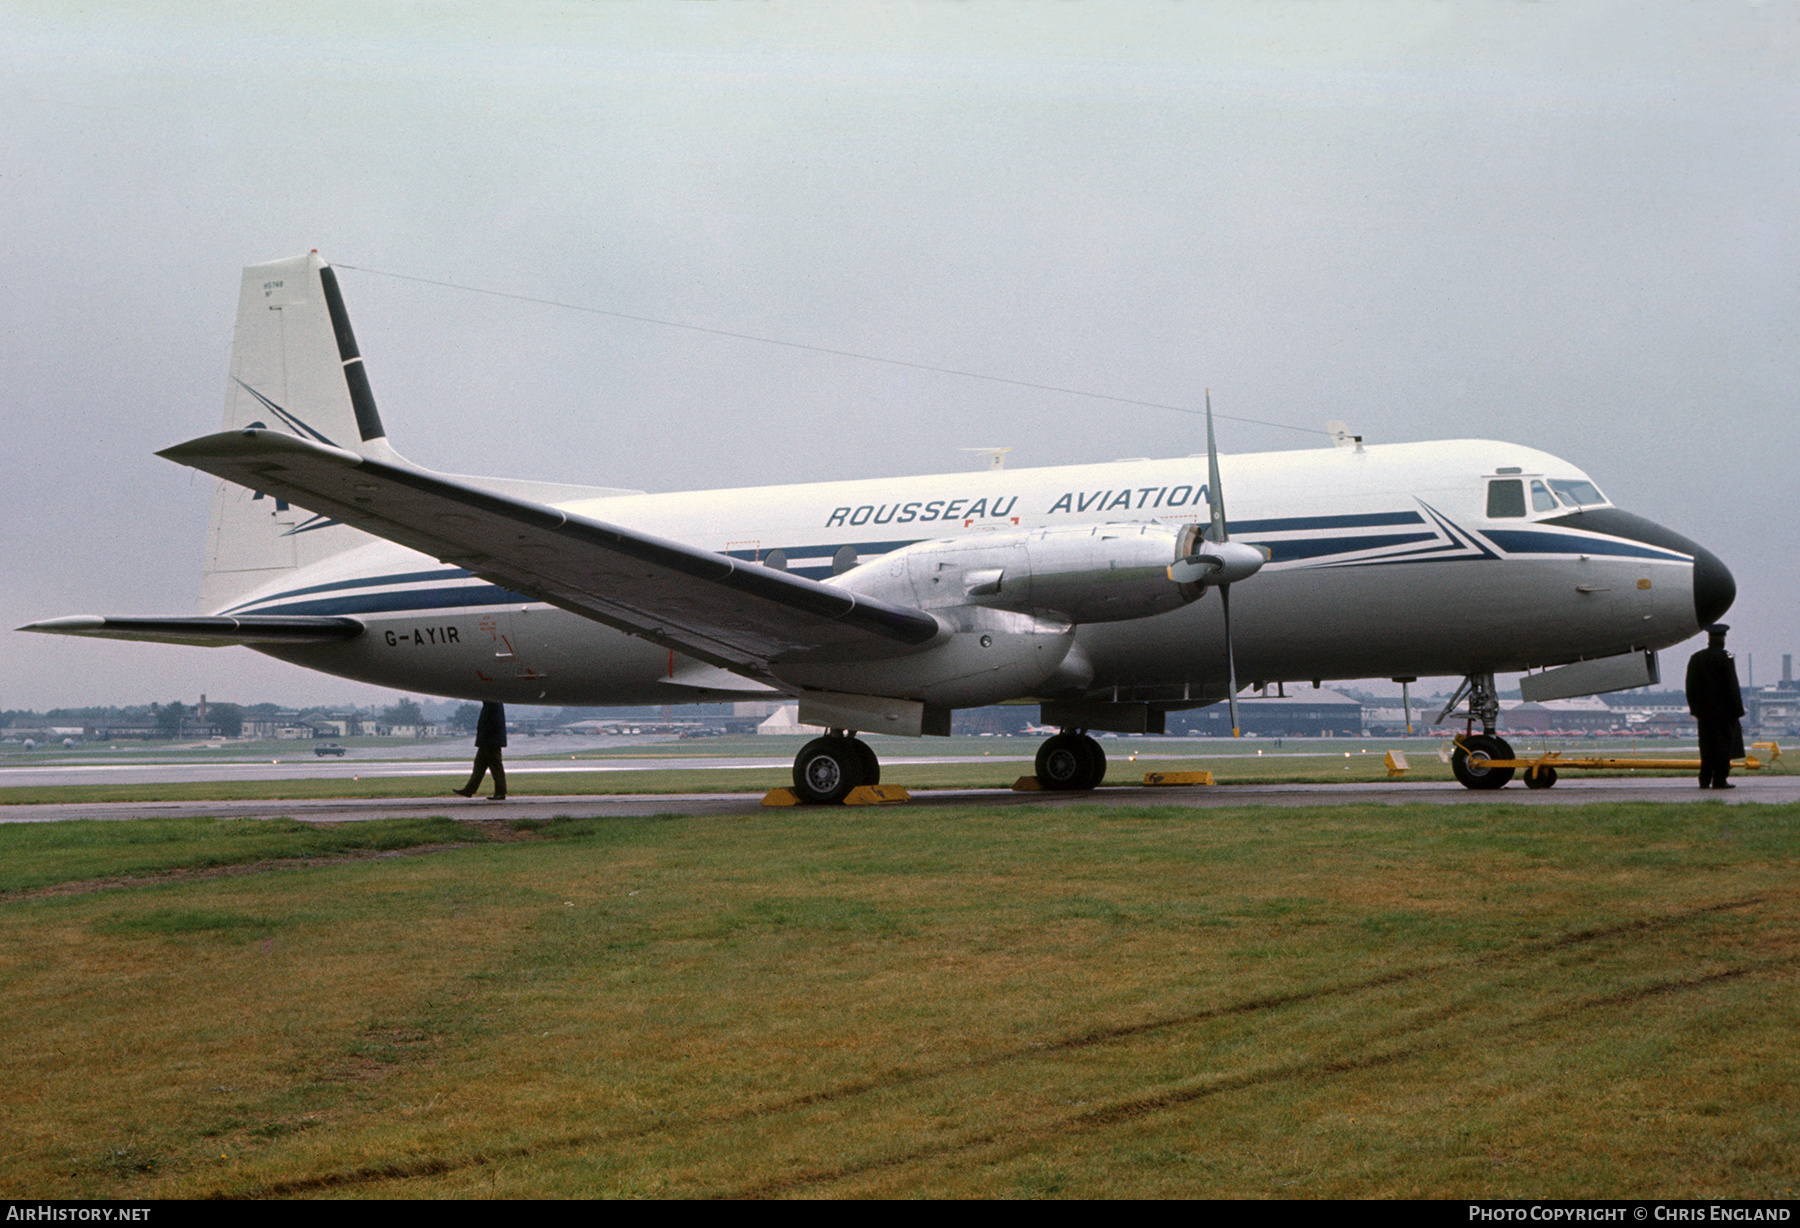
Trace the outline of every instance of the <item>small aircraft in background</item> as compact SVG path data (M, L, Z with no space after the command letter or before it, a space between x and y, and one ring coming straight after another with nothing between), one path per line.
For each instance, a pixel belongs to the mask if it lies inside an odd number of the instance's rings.
M1030 701L1052 729L1035 758L1043 788L1089 790L1104 778L1105 756L1090 731L1161 733L1167 713L1227 700L1235 711L1240 677L1254 684L1461 674L1471 732L1452 759L1459 780L1473 789L1503 786L1512 771L1485 766L1513 754L1496 733L1495 673L1538 670L1540 696L1585 694L1656 681L1656 653L1717 620L1735 599L1735 580L1716 556L1683 536L1613 506L1575 465L1527 446L1479 440L1368 446L1339 429L1332 448L1220 457L1209 426L1206 456L665 494L443 474L409 463L390 445L332 268L315 253L244 270L223 431L159 453L219 477L209 526L200 617L74 617L29 624L27 631L213 646L243 645L290 663L365 682L468 700L580 706L797 699L801 723L828 728L796 755L794 787L807 801L834 802L881 773L864 733L948 734L953 709ZM1222 489L1228 476L1237 515L1228 521Z

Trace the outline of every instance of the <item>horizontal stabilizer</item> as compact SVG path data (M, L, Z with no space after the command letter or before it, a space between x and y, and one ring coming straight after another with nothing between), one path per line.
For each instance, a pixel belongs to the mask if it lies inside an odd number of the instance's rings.
M41 633L213 647L240 645L299 644L346 641L360 635L365 627L355 619L344 617L270 616L146 618L112 618L82 614L28 624L18 630Z

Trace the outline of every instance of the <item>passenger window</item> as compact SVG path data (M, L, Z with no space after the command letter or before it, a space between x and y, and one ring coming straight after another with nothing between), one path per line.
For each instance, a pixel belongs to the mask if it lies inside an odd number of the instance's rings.
M1531 484L1533 510L1537 512L1554 511L1558 506L1556 501L1542 481L1534 480Z
M1488 518L1522 517L1526 515L1523 482L1517 479L1492 480L1489 484L1487 514Z

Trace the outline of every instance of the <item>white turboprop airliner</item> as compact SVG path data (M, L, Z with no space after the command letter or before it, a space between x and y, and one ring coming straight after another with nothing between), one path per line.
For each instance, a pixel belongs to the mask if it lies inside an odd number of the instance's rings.
M245 269L223 430L160 454L223 478L213 498L200 618L76 617L33 623L24 630L213 646L240 644L307 668L401 689L467 699L574 706L797 698L800 721L830 729L796 756L794 785L809 801L834 801L880 776L875 754L854 733L947 734L953 708L1035 701L1057 733L1040 747L1036 773L1046 789L1091 789L1104 776L1105 756L1086 731L1161 732L1166 713L1231 699L1240 677L1255 683L1463 674L1471 730L1453 765L1470 788L1504 785L1511 751L1495 734L1495 673L1561 667L1528 677L1539 697L1590 693L1656 681L1655 651L1691 636L1730 607L1736 584L1720 559L1687 538L1612 506L1575 465L1527 446L1471 440L1366 447L1347 436L1320 450L1218 457L1209 428L1207 457L666 494L445 475L411 465L389 446L332 269L315 254ZM1228 476L1237 515L1227 526L1220 476Z

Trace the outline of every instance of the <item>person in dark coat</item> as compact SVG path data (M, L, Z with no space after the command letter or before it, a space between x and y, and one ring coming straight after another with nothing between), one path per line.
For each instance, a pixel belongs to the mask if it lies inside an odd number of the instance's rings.
M480 786L486 773L492 772L494 791L489 800L504 800L507 792L506 779L502 761L502 750L507 744L504 710L503 703L489 701L483 704L477 723L475 741L477 750L470 779L464 787L453 792L466 798L472 797Z
M1732 760L1743 753L1743 736L1740 722L1745 712L1733 658L1724 647L1728 627L1722 623L1708 626L1709 645L1690 658L1686 680L1686 691L1690 711L1698 724L1700 757L1699 787L1722 789L1735 788L1727 780Z

